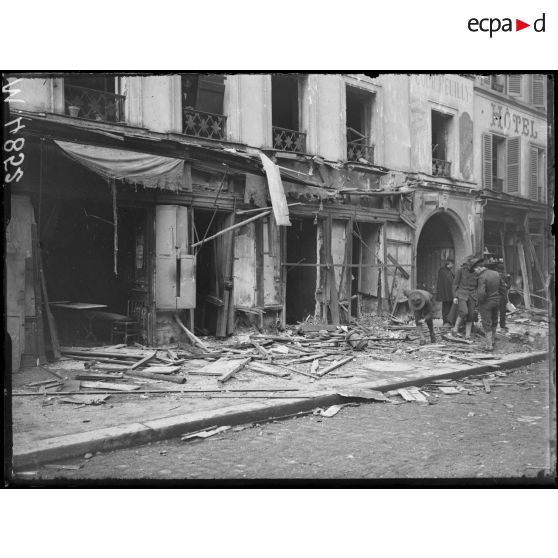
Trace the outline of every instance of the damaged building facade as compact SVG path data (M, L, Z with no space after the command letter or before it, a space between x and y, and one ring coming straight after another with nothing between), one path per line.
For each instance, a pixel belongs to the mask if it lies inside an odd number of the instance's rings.
M498 203L543 207L543 199L526 200L532 173L523 163L520 189L512 193L508 177L504 195L486 181L480 149L486 133L494 134L494 92L479 77L451 75L382 75L375 78L359 75L281 74L230 75L186 73L179 75L132 75L70 74L57 76L9 78L9 118L23 143L21 173L9 182L11 219L7 228L7 322L14 370L26 359L45 358L54 337L67 345L84 339L95 343L137 341L154 346L188 340L188 333L226 337L240 324L272 329L312 318L325 323L345 323L366 313L405 310L404 287L435 289L437 271L446 257L460 261L468 254L492 248L493 235L485 221L498 214ZM544 115L539 108L514 107L534 116L537 143L523 137L522 153L545 149ZM526 226L545 227L543 213Z

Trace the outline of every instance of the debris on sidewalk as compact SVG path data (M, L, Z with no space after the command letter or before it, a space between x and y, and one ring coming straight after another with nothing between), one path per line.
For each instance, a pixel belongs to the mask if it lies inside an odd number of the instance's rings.
M223 426L219 427L216 427L212 429L208 429L193 433L181 436L181 441L183 441L195 438L200 438L204 439L226 431L232 428L230 426Z
M329 418L335 416L343 407L343 405L333 405L325 409L320 408L316 409L316 410L314 414Z

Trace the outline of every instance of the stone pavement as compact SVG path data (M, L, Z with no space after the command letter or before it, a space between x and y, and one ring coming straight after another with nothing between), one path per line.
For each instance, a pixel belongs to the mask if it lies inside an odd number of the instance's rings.
M50 375L40 368L29 369L14 375L12 405L14 466L20 468L39 463L77 456L90 451L104 451L171 437L209 427L265 420L312 409L316 407L349 401L337 393L351 387L384 391L412 385L421 385L440 378L453 378L493 371L489 364L477 366L447 362L412 361L398 355L398 359L377 360L369 355L355 352L355 360L317 380L296 374L290 379L257 375L245 369L224 384L219 384L216 378L190 375L186 384L180 385L150 380L140 381L143 390L162 390L162 394L114 392L102 405L79 405L61 402L62 396L51 393L25 396L15 394L30 391L29 383L49 379ZM546 351L496 355L494 362L503 370L543 360L549 355ZM50 366L69 379L83 370L83 363L63 361Z

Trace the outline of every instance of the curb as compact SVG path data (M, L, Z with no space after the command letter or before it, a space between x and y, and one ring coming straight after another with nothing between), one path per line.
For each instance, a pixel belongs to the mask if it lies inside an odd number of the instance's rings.
M347 397L342 397L332 390L327 391L299 393L296 398L272 402L268 401L235 405L216 410L185 414L72 434L25 443L13 453L13 467L17 469L49 462L78 457L85 453L104 452L171 438L213 426L234 425L280 418L290 414L309 411L317 407L333 405L349 401ZM493 369L489 365L465 366L457 368L418 372L404 376L355 384L351 387L388 391L413 385L419 386L430 382L435 379L456 379L489 372ZM524 353L519 356L504 356L498 366L503 370L520 367L545 360L549 357L549 353L544 351Z

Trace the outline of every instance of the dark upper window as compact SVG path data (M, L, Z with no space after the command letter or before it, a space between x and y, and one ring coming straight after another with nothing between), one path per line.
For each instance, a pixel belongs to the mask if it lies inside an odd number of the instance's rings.
M451 163L449 160L449 136L452 117L443 113L433 110L432 113L432 143L431 147L432 151L432 175L451 176Z
M306 150L306 134L300 131L301 125L300 78L296 75L278 74L272 76L272 123L273 145L274 149L286 151L303 152Z
M77 74L64 76L65 113L71 116L94 120L113 122L120 122L125 120L124 108L125 96L119 94L118 89L119 78L113 75L85 74Z
M181 78L181 87L183 130L185 134L203 138L220 140L225 139L226 121L226 116L223 115L224 107L225 76L221 74L183 74Z
M371 137L371 128L372 112L374 96L372 93L352 87L346 86L346 116L347 138L347 160L365 163L374 163L374 147Z

